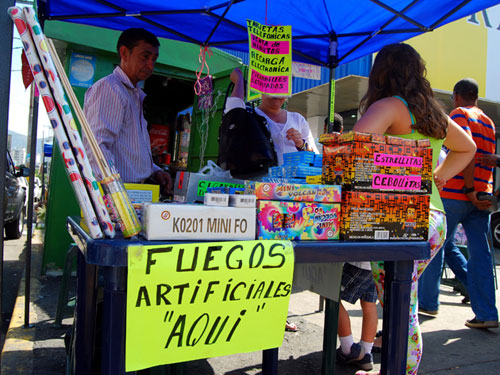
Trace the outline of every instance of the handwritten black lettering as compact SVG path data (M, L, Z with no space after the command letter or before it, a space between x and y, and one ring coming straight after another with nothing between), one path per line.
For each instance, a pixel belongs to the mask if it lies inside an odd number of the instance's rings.
M146 286L141 286L139 289L135 307L141 307L141 302L143 298L145 301L146 306L151 306L150 301L148 293L147 288Z
M217 246L209 246L206 253L205 260L203 268L204 271L214 270L218 270L220 268L217 266L210 267L210 263L214 258L214 257L211 252L220 251L223 247L219 245Z
M168 247L163 248L149 249L147 252L147 256L146 269L145 273L150 275L151 266L155 264L156 264L156 260L152 259L153 254L162 253L166 253L172 251L172 245Z

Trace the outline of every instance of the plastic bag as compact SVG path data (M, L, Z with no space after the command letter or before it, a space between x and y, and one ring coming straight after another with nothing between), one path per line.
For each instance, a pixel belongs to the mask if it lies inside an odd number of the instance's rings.
M221 177L232 178L231 174L229 170L224 170L211 160L208 160L207 165L200 169L198 173L207 174L205 175L212 176L216 176Z

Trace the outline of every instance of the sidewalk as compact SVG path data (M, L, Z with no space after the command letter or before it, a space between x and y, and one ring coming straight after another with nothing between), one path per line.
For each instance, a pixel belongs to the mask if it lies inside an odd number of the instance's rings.
M21 283L17 300L1 358L1 375L19 374L52 375L65 373L65 362L64 335L73 322L68 315L64 320L61 328L54 327L54 320L61 277L39 276L42 246L34 241L33 248L33 271L30 313L32 328L24 329L24 279ZM424 352L419 374L451 374L455 375L488 374L500 374L500 329L483 330L464 327L465 320L474 317L469 305L461 304L462 296L455 294L450 286L441 285L440 312L435 318L419 314L423 334ZM290 320L298 325L299 331L295 333L286 332L279 356L278 374L297 375L319 374L321 366L322 332L324 321L324 313L318 311L319 301L318 295L304 291L292 294L289 309ZM253 375L261 373L261 351L189 362L185 367L185 374L208 375ZM352 318L353 332L356 340L359 339L361 324L361 310L359 304L353 305L345 304ZM356 368L337 365L335 375L351 375L356 372ZM500 277L500 251L496 249L497 271ZM380 354L375 354L375 370L380 370ZM500 306L500 290L497 290L497 305ZM74 293L74 279L70 293ZM383 324L379 319L379 330ZM378 316L382 316L381 309Z

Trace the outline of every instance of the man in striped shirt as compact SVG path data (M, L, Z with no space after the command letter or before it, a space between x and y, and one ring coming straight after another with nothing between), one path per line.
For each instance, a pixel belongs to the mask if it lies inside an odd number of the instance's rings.
M444 258L456 276L466 287L470 297L470 301L475 317L464 324L471 328L498 328L498 314L495 304L495 294L491 252L487 240L490 223L488 207L492 204L487 200L478 200L477 193L482 192L491 194L493 190L493 168L479 162L481 155L495 154L495 124L477 107L478 87L476 80L465 78L454 86L453 97L455 109L450 113L450 117L456 122L473 138L477 148L476 158L458 175L448 181L442 190L441 195L446 213L447 225L447 235L444 245ZM420 311L436 315L438 308L439 287L443 261L443 251L439 252L425 271L419 281L419 299ZM454 238L458 223L462 223L467 237L468 261L455 244Z
M138 86L138 82L145 80L152 75L155 63L158 57L159 41L152 33L143 29L133 28L124 31L120 36L117 45L117 50L120 57L120 63L111 74L98 81L86 91L84 110L91 129L109 164L114 165L120 174L123 182L136 183L141 183L145 182L159 184L163 193L171 192L172 186L171 176L153 162L147 123L143 114L143 101L146 95ZM103 179L91 152L89 158L96 178ZM90 148L88 141L84 136L83 140L85 147Z

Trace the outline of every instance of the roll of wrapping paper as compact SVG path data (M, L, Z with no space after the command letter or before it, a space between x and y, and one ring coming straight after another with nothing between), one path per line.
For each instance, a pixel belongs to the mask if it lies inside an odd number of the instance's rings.
M46 78L32 39L27 27L26 21L20 9L16 7L10 7L8 11L16 27L21 38L26 55L36 83L39 90L58 143L70 181L81 209L83 212L85 221L89 230L89 233L92 238L102 238L103 234L99 225L96 215L84 184L69 142L62 126L61 118L52 95Z
M105 234L112 239L115 235L115 230L97 183L92 171L89 161L69 105L66 100L63 88L60 81L51 56L48 51L45 37L42 31L33 8L29 7L25 7L22 11L30 32L42 64L46 73L48 82L52 90L52 93L60 112L61 118L64 125L75 155L80 166L81 173L94 206L98 219Z
M64 70L50 41L46 39L41 29L34 11L30 8L25 8L24 10L29 25L33 31L33 36L37 45L41 46L39 52L43 57L43 61L46 62L45 69L52 72L53 82L60 94L56 99L60 98L60 103L67 104L63 88L66 89L74 110L78 117L83 131L86 135L89 141L91 150L94 154L103 177L101 184L107 197L106 201L111 212L116 214L114 216L125 237L130 237L137 234L141 231L141 226L126 190L119 175L113 167L109 165L102 152L89 126ZM73 118L65 124L69 132L73 135L71 139L75 139L79 149L83 149L80 135L75 127ZM48 52L46 47L49 47Z
M84 114L70 84L63 67L58 58L51 39L46 39L48 49L51 55L55 57L53 60L60 80L69 98L75 112L79 120L83 131L86 135L89 142L90 148L94 155L98 168L100 169L101 175L105 177L101 182L107 207L113 220L116 221L125 237L130 237L140 232L141 227L134 209L131 203L128 195L119 175L113 165L110 165L104 156L88 124ZM122 215L125 219L125 224L121 217ZM121 216L118 210L120 210Z

